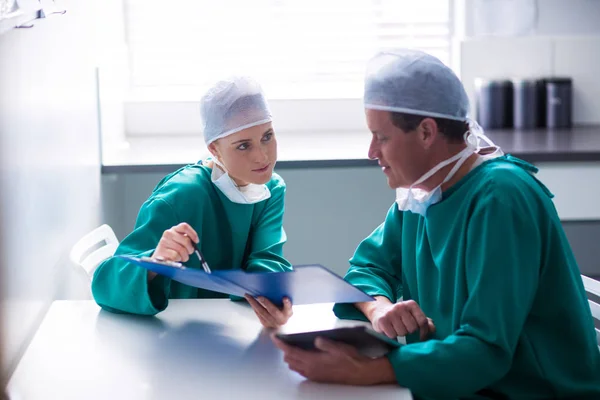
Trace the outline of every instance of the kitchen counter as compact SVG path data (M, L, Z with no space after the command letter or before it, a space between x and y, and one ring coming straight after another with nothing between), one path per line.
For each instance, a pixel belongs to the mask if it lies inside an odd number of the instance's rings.
M558 130L539 129L527 131L505 130L490 130L485 133L506 152L532 163L555 162L600 162L600 126L581 126L568 129ZM332 132L321 134L283 134L278 136L279 150L277 169L377 166L377 162L366 158L371 134L367 132L346 133ZM129 150L130 157L126 151L109 162L105 162L102 167L102 173L137 172L171 172L184 165L195 162L208 154L200 138L179 138L141 139L131 140L133 144ZM199 150L190 152L190 148L196 148Z

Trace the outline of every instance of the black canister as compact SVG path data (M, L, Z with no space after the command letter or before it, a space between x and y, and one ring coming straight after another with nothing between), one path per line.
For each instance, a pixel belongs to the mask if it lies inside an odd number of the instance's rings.
M507 80L489 80L479 78L475 80L476 92L476 107L477 119L480 125L485 129L500 129L512 127L513 111L513 107L512 82Z
M539 118L539 80L531 79L513 79L513 112L514 128L519 129L534 129L540 125Z
M537 106L537 118L538 122L537 127L540 128L546 128L546 86L545 79L542 78L537 80L537 95L538 99Z
M546 126L549 128L568 128L572 126L572 79L568 78L551 78L545 79L546 97Z

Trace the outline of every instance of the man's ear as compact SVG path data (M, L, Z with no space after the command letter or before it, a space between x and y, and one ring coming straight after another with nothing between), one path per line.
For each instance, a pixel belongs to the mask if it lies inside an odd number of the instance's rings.
M433 144L437 138L439 131L438 126L436 122L433 118L424 118L421 122L418 128L419 138L422 144L425 149L429 149Z

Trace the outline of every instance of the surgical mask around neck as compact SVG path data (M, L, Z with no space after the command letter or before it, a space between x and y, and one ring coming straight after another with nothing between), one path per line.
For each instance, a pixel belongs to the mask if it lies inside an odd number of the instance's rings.
M231 201L240 204L254 204L268 199L271 195L270 191L266 185L255 184L251 183L241 187L238 186L229 175L225 167L215 158L212 159L214 163L211 175L211 182Z
M497 147L497 151L501 152L503 151L489 139L475 121L469 121L470 129L464 135L464 140L466 144L465 149L448 159L438 164L416 181L408 188L400 188L396 189L396 203L400 211L410 211L420 215L425 216L428 208L432 205L438 203L442 198L442 193L441 186L452 178L468 158L473 154L478 152L481 148L481 140L485 141L492 146ZM456 163L442 182L430 191L428 191L415 187L425 182L436 173L453 162L457 162Z

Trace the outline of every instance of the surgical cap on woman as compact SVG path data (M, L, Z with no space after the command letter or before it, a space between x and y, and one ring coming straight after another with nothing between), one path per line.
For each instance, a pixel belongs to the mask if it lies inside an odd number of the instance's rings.
M233 77L218 82L208 90L201 100L201 114L204 139L207 146L214 141L245 129L272 121L271 115L263 92L259 84L250 77Z
M421 51L404 49L380 52L368 62L365 82L364 103L366 109L380 110L466 121L469 108L469 101L463 85L454 72L435 57Z

